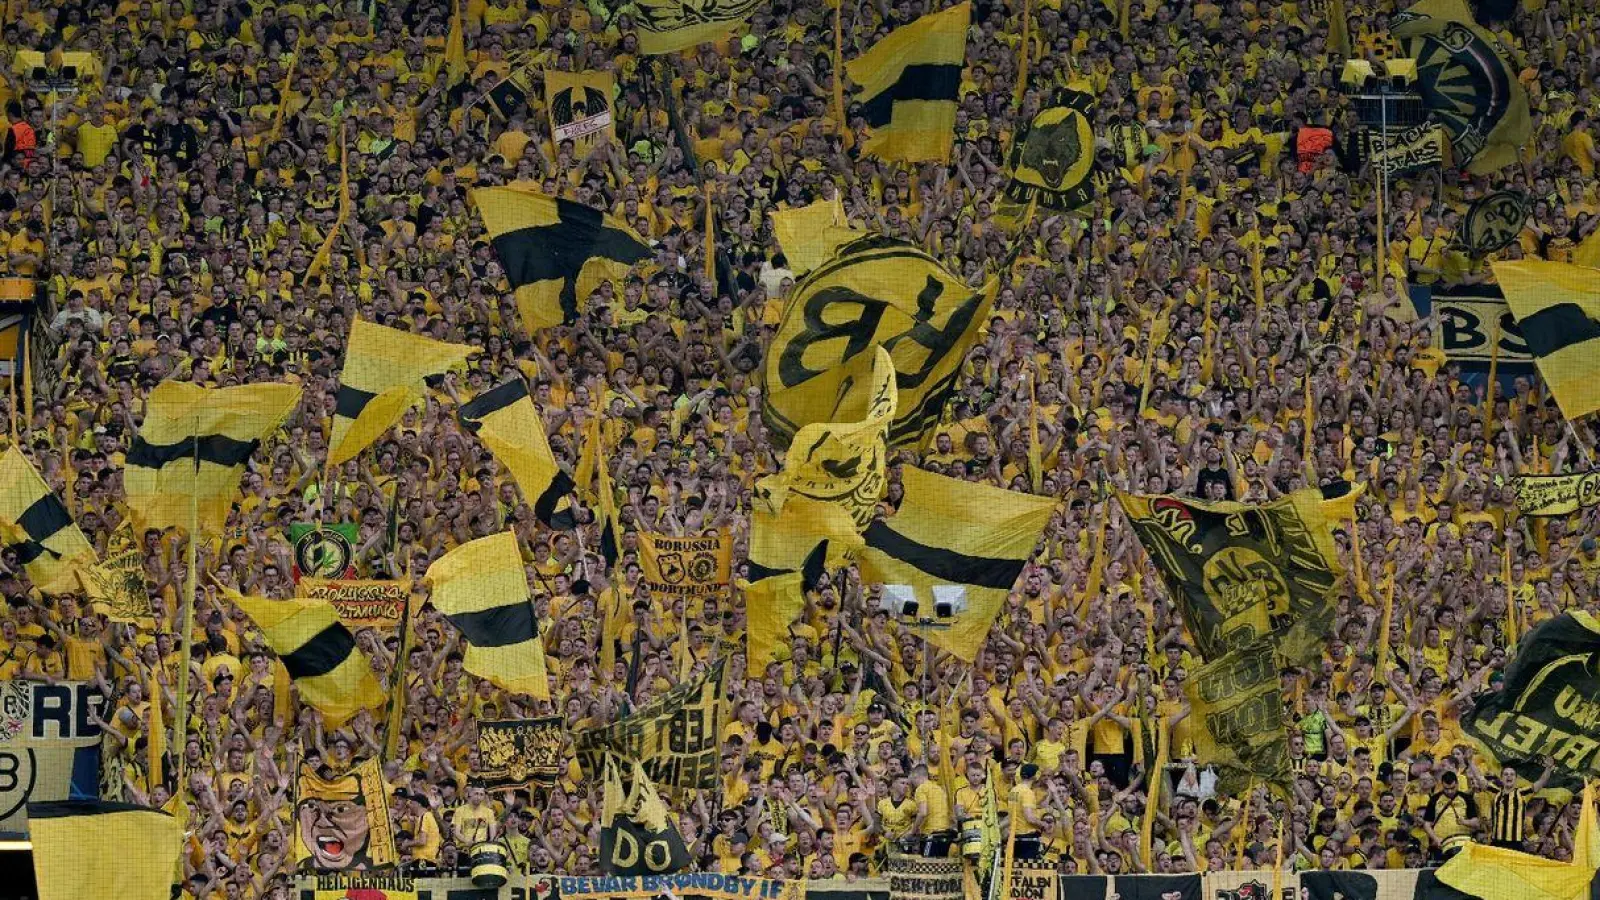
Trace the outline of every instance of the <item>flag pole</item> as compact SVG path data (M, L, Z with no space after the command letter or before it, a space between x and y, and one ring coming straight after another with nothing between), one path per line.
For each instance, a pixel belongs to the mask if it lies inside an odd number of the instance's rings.
M391 688L390 707L385 733L385 759L396 759L401 734L404 707L408 691L405 679L405 669L414 637L414 631L410 626L412 611L412 593L410 587L411 563L408 559L405 571L408 586L408 591L400 625L400 639Z
M187 569L181 617L181 632L180 668L178 674L175 716L176 720L174 751L177 757L178 781L176 793L181 796L186 789L187 770L185 749L189 716L188 692L190 676L190 661L193 646L194 614L197 581L198 509L198 491L199 443L197 439L194 444L190 518L187 551ZM197 416L192 433L197 436L199 432L199 421Z
M848 130L843 84L844 77L842 44L843 40L842 11L844 0L834 0L833 45L833 99L834 113L837 120L842 138Z

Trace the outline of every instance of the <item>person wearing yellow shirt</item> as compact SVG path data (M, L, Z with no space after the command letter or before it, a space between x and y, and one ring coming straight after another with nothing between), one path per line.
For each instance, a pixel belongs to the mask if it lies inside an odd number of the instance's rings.
M1009 793L1009 807L1013 814L1014 856L1018 859L1038 859L1042 852L1041 835L1049 829L1049 824L1043 819L1040 803L1045 791L1038 783L1040 768L1032 763L1025 763L1018 770L1018 782Z
M869 828L873 833L880 834L887 840L901 845L916 834L921 822L917 801L911 796L909 779L904 776L894 777L890 784L889 795L878 800L875 807L867 809Z
M942 786L931 781L927 764L919 764L912 768L911 780L917 811L918 831L923 837L922 851L924 856L938 858L947 857L955 836L949 797Z

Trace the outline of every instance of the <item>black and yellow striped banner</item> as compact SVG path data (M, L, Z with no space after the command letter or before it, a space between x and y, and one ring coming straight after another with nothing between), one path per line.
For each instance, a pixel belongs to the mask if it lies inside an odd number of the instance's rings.
M425 377L443 373L479 351L473 346L447 343L358 319L352 324L338 390L329 443L329 465L339 465L360 453L399 420L404 411L422 398Z
M460 631L468 646L462 662L467 671L511 692L546 699L550 697L543 646L540 642L527 579L515 533L505 531L458 546L430 566L426 576L432 586L431 603Z
M97 559L93 546L71 518L68 511L17 446L12 445L0 459L0 521L11 527L5 535L5 546L14 552L36 587L47 593L73 591L78 587L75 571L77 564L91 564Z
M577 525L571 505L574 482L558 465L548 444L544 423L530 397L525 383L519 378L514 378L482 394L459 409L458 416L463 427L477 436L510 472L541 522L552 528L570 530Z

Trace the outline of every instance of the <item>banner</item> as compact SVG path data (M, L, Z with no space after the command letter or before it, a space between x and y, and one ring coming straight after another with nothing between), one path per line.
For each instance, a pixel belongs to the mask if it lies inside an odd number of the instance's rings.
M1553 758L1563 787L1600 774L1600 658L1600 622L1586 612L1572 611L1536 625L1517 645L1518 654L1506 669L1503 689L1480 695L1460 720L1464 734L1475 739L1501 765L1514 767L1525 780L1536 781L1543 771L1542 757Z
M523 720L479 721L478 726L479 765L472 773L472 783L493 791L513 787L554 786L563 768L562 749L565 742L566 728L564 718L560 715Z
M1386 133L1380 129L1372 129L1365 132L1368 161L1375 169L1393 177L1443 165L1445 134L1439 126L1428 121L1402 130Z
M660 599L689 598L724 595L728 590L731 579L732 539L726 530L720 530L716 535L681 537L650 533L639 533L639 554L643 582L653 597Z
M1269 640L1261 640L1247 647L1235 649L1193 672L1183 686L1192 709L1192 737L1198 761L1215 765L1218 771L1218 791L1222 793L1240 793L1254 781L1285 787L1292 776L1288 755L1289 740L1279 677L1280 661Z
M1036 200L1038 210L1047 215L1076 210L1086 205L1094 197L1094 184L1090 176L1094 167L1094 136L1089 116L1094 106L1094 98L1085 92L1064 88L1058 90L1048 105L1036 114L1014 141L1009 160L1010 178L1003 189L1005 199L1021 208Z
M655 898L668 893L684 896L704 897L710 900L806 900L806 882L727 875L716 873L679 873L667 875L570 877L554 877L556 897L560 900L610 900L614 898Z
M1140 496L1117 492L1140 541L1160 571L1203 658L1214 660L1231 650L1268 637L1291 665L1302 665L1321 656L1323 640L1333 625L1334 610L1333 593L1342 571L1317 489L1297 491L1282 500L1259 506L1232 502L1206 503L1173 496Z
M601 141L610 141L616 139L612 103L614 95L614 75L605 71L568 72L555 69L546 69L544 74L547 105L551 127L556 143L573 139L581 156Z
M343 775L325 779L304 765L297 779L293 847L296 863L318 871L361 871L394 865L398 858L394 847L388 803L389 790L377 759L367 759Z
M721 712L723 698L722 677L726 658L718 659L701 678L681 683L633 712L611 723L577 733L575 750L585 771L597 779L603 772L603 756L607 753L642 762L648 775L656 784L679 789L711 789L719 785Z
M1014 860L1007 892L1000 900L1058 900L1060 888L1058 872L1055 864L1042 860Z
M142 553L134 548L108 557L100 563L84 566L77 570L80 585L96 611L117 622L147 622L154 619Z
M0 681L0 834L27 834L27 803L95 799L99 796L101 731L89 714L106 715L103 696L89 684L76 682L45 683L22 681Z
M680 833L669 817L668 810L638 761L632 762L630 783L625 789L614 757L608 755L605 762L604 795L602 808L599 863L603 872L616 875L658 875L676 872L689 868L693 861Z
M881 346L889 351L895 369L899 404L887 439L891 448L918 443L937 425L968 349L986 325L999 282L975 290L917 246L882 236L870 236L845 244L826 262L806 274L793 289L761 370L765 393L762 414L776 447L787 448L800 428L810 423L837 421L841 400L853 391L864 396L867 379L856 373L854 384L845 381L844 364ZM856 371L867 372L870 361Z
M1600 469L1589 472L1548 476L1519 475L1512 480L1518 508L1523 515L1544 517L1563 516L1600 503Z
M411 581L369 580L345 580L314 578L305 578L298 586L298 596L304 599L323 600L333 606L340 620L353 629L365 627L394 628L399 625L406 611L411 591Z
M296 581L303 577L320 578L354 578L355 572L352 563L354 553L353 549L359 538L359 526L355 523L341 523L330 525L315 523L294 523L289 526L288 537L293 549L293 576Z
M634 6L634 21L640 52L646 55L656 55L685 49L707 42L716 40L744 22L760 4L758 0L651 0Z
M962 900L964 893L963 861L959 858L928 858L889 851L883 867L884 876L889 880L890 900Z
M418 895L413 878L396 875L358 875L336 874L316 876L310 900L417 900Z
M1438 324L1439 345L1450 362L1462 364L1463 370L1486 373L1494 353L1492 341L1497 329L1500 336L1497 372L1500 377L1527 375L1534 373L1533 356L1513 315L1498 286L1489 284L1433 286L1429 300L1425 303L1413 292L1413 305L1420 319L1436 313Z

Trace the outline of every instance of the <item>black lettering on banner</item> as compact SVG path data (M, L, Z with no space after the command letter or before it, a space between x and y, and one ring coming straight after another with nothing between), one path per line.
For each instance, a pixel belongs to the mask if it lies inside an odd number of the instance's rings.
M0 792L8 793L17 789L19 782L18 773L21 767L20 757L13 751L0 751Z

